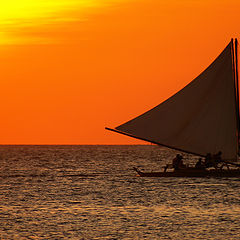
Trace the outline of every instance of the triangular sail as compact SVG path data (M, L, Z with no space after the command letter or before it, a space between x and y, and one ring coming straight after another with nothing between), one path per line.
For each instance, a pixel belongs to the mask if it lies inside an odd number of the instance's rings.
M223 159L236 160L238 149L238 125L236 116L237 114L235 80L233 68L233 56L232 51L233 43L232 40L212 64L194 80L180 91L159 105L145 113L115 128L116 131L127 135L155 143L157 144L203 156L209 153L213 153L222 152Z

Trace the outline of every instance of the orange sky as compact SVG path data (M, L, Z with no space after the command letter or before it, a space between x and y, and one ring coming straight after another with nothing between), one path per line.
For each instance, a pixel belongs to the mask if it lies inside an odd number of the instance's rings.
M106 131L105 126L114 127L136 116L153 107L177 91L189 82L208 66L230 41L231 37L239 37L240 20L239 16L240 8L240 0L185 0L181 1L175 0L71 0L32 1L28 0L10 0L0 4L0 71L1 75L0 88L1 114L0 120L1 130L0 144L116 144L145 143L130 138Z

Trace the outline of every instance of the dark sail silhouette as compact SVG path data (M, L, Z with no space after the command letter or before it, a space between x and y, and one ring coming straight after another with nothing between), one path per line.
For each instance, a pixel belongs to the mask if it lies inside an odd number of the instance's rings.
M222 158L227 160L236 161L239 147L239 109L237 55L237 39L234 46L233 39L211 65L196 78L181 90L171 97L154 108L131 120L113 129L105 128L110 130L126 135L178 150L202 156L204 156L208 153L214 154L220 151L222 152Z

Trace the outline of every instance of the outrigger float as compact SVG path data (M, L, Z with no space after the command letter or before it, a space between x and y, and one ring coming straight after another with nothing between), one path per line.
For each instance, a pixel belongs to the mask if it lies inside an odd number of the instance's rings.
M211 170L205 169L197 169L193 167L189 167L189 168L177 170L178 171L164 172L143 172L140 170L136 168L133 168L137 173L140 177L191 177L189 178L198 177L215 177L213 178L224 177L228 178L231 177L240 177L240 171L239 167L238 169L209 169Z
M193 168L185 168L172 171L154 172L143 172L136 168L134 168L138 175L144 177L240 177L240 173L238 161L240 136L239 99L238 62L238 41L232 39L221 53L202 73L186 86L174 95L157 106L135 118L115 128L105 128L109 130L158 145L203 157L209 154L215 155L218 151L222 153L221 157L222 161L227 167L211 169L206 167L201 169Z

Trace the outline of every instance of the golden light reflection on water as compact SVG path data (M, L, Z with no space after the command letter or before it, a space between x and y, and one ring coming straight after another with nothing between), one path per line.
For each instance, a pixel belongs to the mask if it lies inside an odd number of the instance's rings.
M165 150L148 146L105 146L101 145L75 146L11 146L1 145L0 150L1 165L0 170L0 211L0 239L7 239L67 239L207 239L216 239L220 240L231 239L239 239L240 229L239 179L187 178L150 179L135 177L130 167L141 163L143 167L164 165L173 153L166 149L164 160L160 153ZM163 162L152 161L161 156ZM146 157L139 160L138 156L146 156Z
M15 44L38 43L42 44L54 42L53 36L47 34L52 31L50 29L69 22L86 21L86 13L94 9L102 8L107 5L119 2L119 0L110 1L106 0L99 1L97 0L33 0L9 0L1 3L0 8L0 44L3 45ZM41 27L41 33L45 30L45 34L37 34L37 28ZM71 15L72 11L77 12L76 16Z

